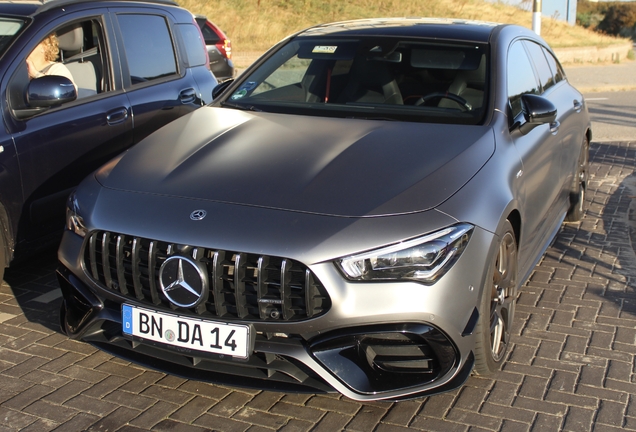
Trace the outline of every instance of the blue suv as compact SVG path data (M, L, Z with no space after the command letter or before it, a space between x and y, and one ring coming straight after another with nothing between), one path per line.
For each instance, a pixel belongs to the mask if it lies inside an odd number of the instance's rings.
M168 1L126 1L54 0L43 4L39 2L0 3L0 66L1 116L4 127L0 128L0 279L10 263L58 240L63 227L65 202L69 194L81 179L112 158L169 122L210 102L217 81L209 69L209 60L200 30L191 13ZM49 36L55 34L60 54L54 63L62 63L72 76L73 81L64 76L32 74L26 58Z

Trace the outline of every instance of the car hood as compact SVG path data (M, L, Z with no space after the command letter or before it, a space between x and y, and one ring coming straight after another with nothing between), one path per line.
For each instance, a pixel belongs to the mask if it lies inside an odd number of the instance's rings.
M204 107L173 122L147 138L97 173L97 178L104 187L122 190L334 216L365 217L411 213L430 209L445 201L467 182L489 159L496 147L490 127L399 122L376 120L341 119L306 116L248 112L224 108Z

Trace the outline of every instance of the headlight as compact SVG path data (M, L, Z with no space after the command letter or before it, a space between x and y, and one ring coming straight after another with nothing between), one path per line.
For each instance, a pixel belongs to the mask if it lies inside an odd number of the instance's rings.
M433 283L446 273L462 253L472 233L474 226L467 224L459 224L444 229L431 234L372 251L339 259L335 261L347 279L355 281L390 280L411 280L429 284Z
M66 228L70 231L82 237L86 237L87 230L84 224L83 218L79 214L79 204L75 196L75 191L69 197L67 202L66 217Z

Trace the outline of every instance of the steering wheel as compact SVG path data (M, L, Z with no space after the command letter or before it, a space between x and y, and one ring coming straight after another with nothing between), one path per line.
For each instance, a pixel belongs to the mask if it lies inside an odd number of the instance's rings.
M460 96L453 93L445 92L435 92L421 97L415 102L414 106L419 106L423 104L432 99L439 98L444 98L449 99L457 103L464 108L464 111L471 111L473 106Z

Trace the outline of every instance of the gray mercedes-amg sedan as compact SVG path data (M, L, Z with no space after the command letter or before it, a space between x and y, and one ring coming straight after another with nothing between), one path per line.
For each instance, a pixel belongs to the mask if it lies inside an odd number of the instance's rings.
M337 391L355 400L395 400L432 394L461 386L471 373L494 374L505 360L511 337L517 293L565 220L576 221L583 217L591 124L583 97L569 83L555 55L541 38L523 27L478 22L411 18L359 20L316 26L291 36L272 48L236 80L217 87L215 102L167 125L87 178L68 199L67 226L59 252L59 279L64 298L60 319L65 334L148 367L185 377L234 385L296 391Z

